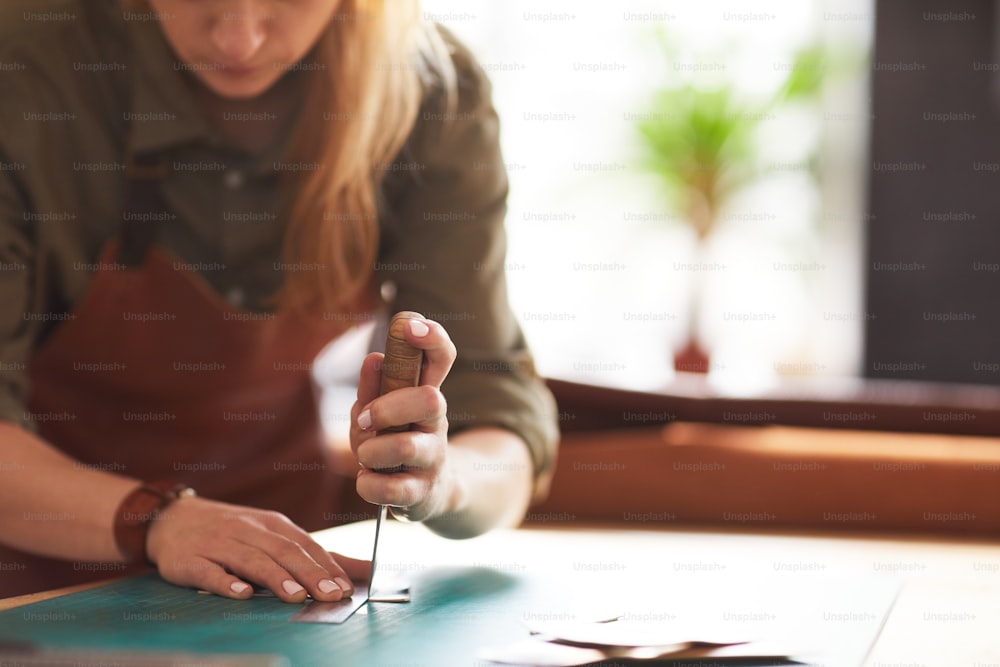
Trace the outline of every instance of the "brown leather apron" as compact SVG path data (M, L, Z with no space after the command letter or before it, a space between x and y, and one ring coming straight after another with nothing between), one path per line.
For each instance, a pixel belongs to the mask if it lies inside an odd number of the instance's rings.
M305 529L313 530L359 518L372 508L356 497L353 480L336 475L324 444L311 365L321 348L348 328L343 322L282 314L256 313L232 307L199 275L152 243L156 224L123 214L122 233L104 247L91 283L69 319L61 323L32 355L29 370L32 389L28 407L38 418L39 435L84 465L144 480L169 479L187 483L205 497L283 512ZM0 546L0 597L53 588L132 571L37 557ZM164 212L158 184L165 162L137 156L127 169L126 212Z

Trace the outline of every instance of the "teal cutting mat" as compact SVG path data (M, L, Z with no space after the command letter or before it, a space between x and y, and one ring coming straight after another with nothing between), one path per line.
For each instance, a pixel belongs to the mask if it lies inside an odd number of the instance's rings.
M287 621L300 607L268 598L234 601L172 586L151 575L26 606L0 612L0 641L32 643L49 647L201 651L215 653L263 653L284 655L293 665L470 665L478 647L524 638L519 611L531 607L532 597L544 591L538 583L485 568L442 568L424 573L411 587L413 602L407 604L371 603L342 625L292 623Z
M341 625L294 623L287 620L302 607L267 598L229 600L170 585L151 575L0 612L0 665L4 643L29 643L49 649L72 649L74 656L95 651L281 655L289 666L402 667L490 667L478 656L481 649L506 647L530 638L526 623L542 620L591 620L621 614L661 627L716 628L748 640L775 640L806 648L795 657L825 667L858 667L874 642L899 588L895 579L871 576L869 561L834 567L844 556L823 556L833 546L813 540L649 531L588 530L496 531L472 540L446 541L420 526L389 521L380 540L380 571L397 583L409 583L412 599L409 604L370 603ZM314 535L327 549L357 556L371 549L374 521L337 527ZM829 563L832 575L775 573L772 564L777 557ZM209 667L213 663L180 657L169 667ZM134 659L73 664L136 666Z
M560 618L585 618L586 612L570 600L606 598L610 586L624 584L644 599L645 610L670 609L675 618L697 599L706 609L766 610L779 623L802 622L794 634L796 640L811 635L823 644L821 664L831 666L859 665L876 637L897 591L893 582L838 580L797 581L793 587L774 588L759 581L741 591L729 583L692 588L691 577L644 578L645 585L633 576L600 577L568 571L563 578L527 572L509 572L483 567L448 567L429 568L411 579L411 604L371 603L341 625L305 624L287 622L300 607L268 598L233 601L172 586L152 575L0 612L0 642L24 642L54 648L278 654L295 666L328 665L404 667L488 666L475 656L482 647L502 647L529 637L523 620L547 614Z

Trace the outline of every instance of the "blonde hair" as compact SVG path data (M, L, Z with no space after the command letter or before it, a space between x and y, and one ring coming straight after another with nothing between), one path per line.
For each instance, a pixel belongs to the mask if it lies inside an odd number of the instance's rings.
M322 168L308 172L303 183L291 188L290 218L284 241L284 258L323 270L286 272L277 302L284 308L310 310L318 306L329 312L349 312L370 285L379 245L378 190L380 182L412 130L429 86L444 91L449 107L454 100L455 75L447 49L436 30L421 20L418 0L342 0L337 14L315 48L315 58L327 67L320 70L325 81L310 88L303 118L291 147L292 158L318 163Z
M455 105L457 79L448 49L435 27L422 21L418 0L340 0L335 14L310 54L321 65L310 84L286 159L320 165L301 176L284 176L284 207L288 217L282 252L288 266L319 267L320 270L287 270L274 304L285 310L348 313L366 302L379 246L379 188L384 175L412 132L423 101L439 93L446 109ZM148 7L148 0L121 0L126 8Z

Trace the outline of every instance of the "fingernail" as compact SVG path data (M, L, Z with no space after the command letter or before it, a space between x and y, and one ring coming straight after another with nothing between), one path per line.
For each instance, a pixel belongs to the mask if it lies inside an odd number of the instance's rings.
M237 594L241 594L248 590L250 586L244 582L236 581L231 584L230 589L233 593Z
M328 579L324 579L319 582L318 587L322 592L328 594L342 588L332 581Z
M286 593L290 595L294 595L304 590L302 586L296 582L292 580L286 580L282 583L282 587Z
M345 594L349 594L353 592L353 586L350 582L345 579L339 577L334 579L338 585L343 590Z
M423 321L413 319L409 321L409 326L411 334L417 337L425 337L429 332L429 328Z
M370 410L364 410L358 417L357 421L359 426L363 430L367 430L371 428L372 424L372 420Z

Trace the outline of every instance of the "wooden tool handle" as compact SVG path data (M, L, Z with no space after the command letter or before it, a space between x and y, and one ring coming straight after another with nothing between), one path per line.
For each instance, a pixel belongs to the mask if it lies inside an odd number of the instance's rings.
M421 314L410 311L401 311L393 316L389 325L385 348L385 356L381 370L380 396L397 389L418 386L423 360L423 352L406 342L404 331L410 319L424 319ZM398 426L382 430L378 433L408 431L410 426Z

